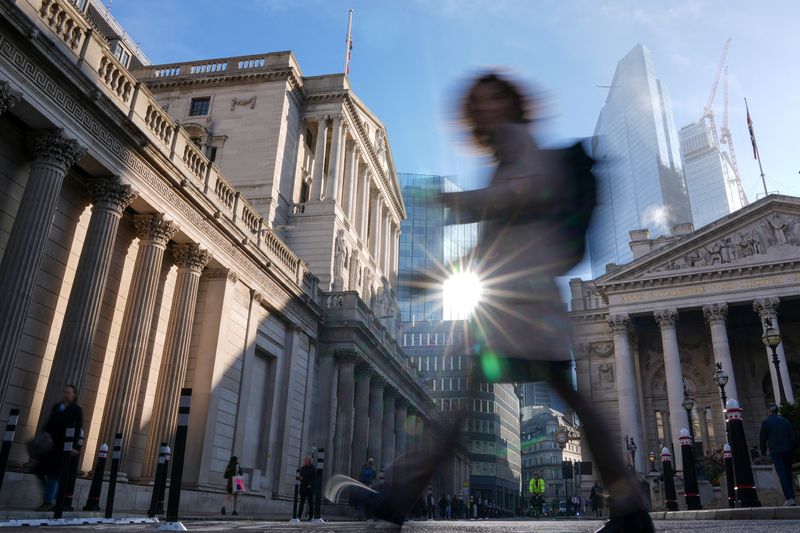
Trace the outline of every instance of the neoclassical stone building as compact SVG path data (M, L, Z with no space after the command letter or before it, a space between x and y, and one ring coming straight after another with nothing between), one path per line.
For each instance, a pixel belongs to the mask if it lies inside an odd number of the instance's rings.
M433 445L423 432L435 409L425 386L408 365L395 339L397 309L392 284L396 276L398 227L405 215L384 127L357 98L342 75L305 78L290 52L154 67L120 52L119 26L96 17L97 1L24 0L0 5L0 293L5 303L0 309L0 419L14 406L22 411L11 460L19 468L27 459L24 448L67 382L77 385L87 435L79 468L89 471L98 445L120 431L124 439L122 507L132 509L142 504L136 486L152 479L159 442L173 438L180 387L193 388L184 487L196 490L185 505L206 506L204 494L224 487L223 470L231 454L240 457L252 494L274 499L291 498L296 467L316 448L326 448L327 472L354 473L368 455L385 465L401 452ZM16 473L19 490L3 490L2 504L30 506L27 477Z
M696 439L704 450L719 450L726 441L720 390L713 378L717 362L730 377L724 393L741 402L749 446L758 445L758 429L770 403L776 401L778 377L771 355L761 341L765 318L780 330L783 340L779 347L780 373L788 401L794 401L800 377L800 217L800 199L772 194L695 232L688 226L673 228L672 236L650 239L646 230L631 231L631 246L635 259L627 265L609 265L606 274L593 281L571 280L570 286L578 385L611 423L610 444L626 454L624 437L632 437L638 448L635 458L637 472L645 473L648 454L666 445L679 452L678 432L690 424L682 403L686 395L696 400L692 416ZM677 465L680 470L682 461L677 453Z

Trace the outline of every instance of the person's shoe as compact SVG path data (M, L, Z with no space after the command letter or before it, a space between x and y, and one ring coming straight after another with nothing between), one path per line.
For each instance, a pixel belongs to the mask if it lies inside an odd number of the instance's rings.
M38 512L48 512L52 510L54 506L50 503L46 503L46 502L34 509L34 510Z
M797 502L796 502L795 498L791 498L787 500L786 500L784 504L784 506L797 506Z
M612 518L601 528L594 533L650 533L654 532L654 527L652 521L648 512L643 510Z
M226 508L223 506L221 509L221 515L226 515Z
M239 514L237 510L232 510L234 511L230 514L234 515L238 515Z

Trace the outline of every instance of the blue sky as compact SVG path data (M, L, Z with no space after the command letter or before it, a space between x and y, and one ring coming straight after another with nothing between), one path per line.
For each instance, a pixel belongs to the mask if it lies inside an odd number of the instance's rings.
M359 96L386 124L398 171L456 175L466 188L480 186L487 176L486 163L468 147L455 123L453 110L463 80L482 67L502 67L536 87L548 103L538 134L544 143L591 135L607 92L596 85L609 85L617 61L639 41L652 50L656 73L670 88L677 127L698 119L707 99L724 42L730 36L733 40L728 58L730 82L730 123L746 193L751 200L762 190L746 127L743 97L748 98L770 190L800 196L800 160L795 129L800 122L800 72L798 68L800 1L778 0L756 6L746 1L713 2L701 0L660 2L642 1L464 0L114 0L112 12L155 64L281 50L293 50L306 76L342 71L348 8L354 8L354 44L350 83ZM721 123L721 87L714 104Z

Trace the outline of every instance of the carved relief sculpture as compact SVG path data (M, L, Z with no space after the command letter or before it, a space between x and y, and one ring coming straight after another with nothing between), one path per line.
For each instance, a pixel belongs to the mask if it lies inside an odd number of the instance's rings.
M359 251L354 249L350 255L350 258L348 272L349 276L348 285L349 290L353 291L358 290L359 284Z
M615 379L613 363L603 363L596 366L596 384L598 390L610 390L614 388Z
M335 291L342 290L344 282L343 276L344 270L344 265L346 250L344 240L344 230L339 229L335 240L334 247L333 281L333 290Z

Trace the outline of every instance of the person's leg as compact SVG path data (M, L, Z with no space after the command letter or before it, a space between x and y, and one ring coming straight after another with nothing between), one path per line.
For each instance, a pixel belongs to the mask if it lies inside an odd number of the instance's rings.
M48 475L45 479L46 479L44 502L46 504L54 505L56 499L59 483L59 476L52 476Z
M303 510L306 500L306 495L304 491L299 492L299 500L296 517L301 520Z
M771 456L775 470L780 482L785 499L788 500L795 498L791 477L791 464L788 454L776 454Z
M232 496L233 498L233 510L232 514L237 515L238 513L237 505L237 501L238 493L234 492Z

